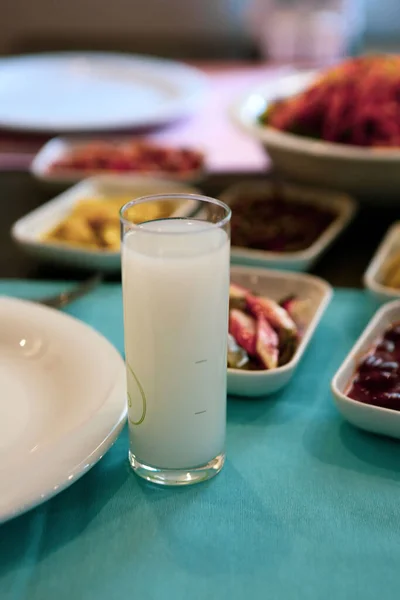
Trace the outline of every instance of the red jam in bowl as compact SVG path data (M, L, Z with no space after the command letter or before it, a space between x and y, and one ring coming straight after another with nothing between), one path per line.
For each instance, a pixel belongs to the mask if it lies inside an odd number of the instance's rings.
M358 366L348 392L348 397L361 402L383 408L400 411L400 323L395 323L387 329L382 337L378 339L373 348L364 358Z

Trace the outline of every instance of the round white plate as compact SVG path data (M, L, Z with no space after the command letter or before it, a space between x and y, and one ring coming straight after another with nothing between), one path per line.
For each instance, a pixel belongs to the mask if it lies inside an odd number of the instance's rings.
M115 348L96 331L66 314L26 301L0 297L0 523L39 504L73 483L96 463L112 445L123 427L126 416L126 388L124 363Z
M107 53L57 53L5 58L0 60L0 127L36 131L90 131L154 125L182 116L195 108L205 88L205 76L194 68L172 61L141 56Z

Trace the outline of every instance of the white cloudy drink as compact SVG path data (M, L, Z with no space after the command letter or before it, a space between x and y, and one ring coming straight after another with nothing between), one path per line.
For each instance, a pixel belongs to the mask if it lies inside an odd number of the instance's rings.
M186 470L190 480L190 469L200 469L219 456L223 462L226 422L226 353L229 293L229 234L225 229L209 222L184 219L165 219L136 226L124 235L122 255L125 347L128 382L130 443L131 461L156 470Z

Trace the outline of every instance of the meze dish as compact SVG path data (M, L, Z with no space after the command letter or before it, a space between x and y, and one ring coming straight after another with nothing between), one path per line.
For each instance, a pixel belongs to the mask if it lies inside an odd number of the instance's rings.
M321 256L341 233L351 220L356 211L356 204L350 196L329 190L286 183L276 178L247 180L229 187L220 195L220 199L229 205L232 211L231 228L231 261L235 264L243 264L297 271L308 270Z
M120 226L119 211L121 207L132 199L132 195L111 194L103 196L84 197L76 202L71 208L70 212L55 226L42 235L42 241L49 243L60 243L84 248L89 250L110 251L120 251ZM155 220L169 217L175 209L175 203L172 201L144 203L133 206L129 209L129 218L136 222Z
M271 252L288 253L301 251L310 247L334 221L338 216L337 212L315 204L288 199L284 189L277 185L271 188L270 192L261 190L257 193L244 194L235 202L231 224L232 245Z
M275 329L265 314L264 318L279 337L278 367L266 369L256 357L248 357L254 360L256 368L249 369L243 364L228 368L227 388L229 395L251 397L268 396L285 387L295 374L298 366L311 341L322 316L328 305L332 294L331 288L325 281L307 274L242 266L231 265L231 283L241 288L241 294L234 299L231 288L231 307L247 314L247 299L240 298L244 289L257 301L261 299L274 300L273 307L280 306L288 313L288 318L285 322L286 327ZM292 324L289 325L289 318L295 323L297 330L297 340ZM285 346L289 351L285 358L282 351ZM263 348L265 337L260 339ZM260 327L260 333L266 328ZM249 309L249 316L253 316ZM286 364L279 364L287 360ZM289 357L293 349L293 355Z
M195 214L198 209L198 202L191 196L198 193L197 188L182 182L139 176L101 175L84 180L65 191L21 218L12 227L11 234L16 243L39 260L102 272L119 272L121 267L119 210L127 200L138 200L144 196L170 193L171 197L161 205L157 200L151 203L138 202L132 209L131 220L141 221L173 215L178 218ZM187 194L189 200L177 207L173 196L179 193Z
M359 402L389 409L400 411L400 322L396 322L387 328L381 336L376 339L366 356L360 361L350 383L347 393L348 397Z
M287 98L277 99L260 115L260 122L275 129L300 136L348 145L381 148L400 148L400 56L390 55L366 56L348 60L325 71L303 91Z
M175 175L184 175L199 171L204 165L204 159L202 154L195 150L187 148L175 148L133 138L124 140L95 140L73 144L49 164L48 169L49 174L67 174L73 172L81 172L85 175L105 172L155 174L159 173Z
M307 306L307 300L292 296L284 298L279 303L265 296L259 296L251 293L247 288L231 283L230 294L228 348L228 368L254 370L270 370L286 364L291 360L301 338L304 326L304 318L303 313Z

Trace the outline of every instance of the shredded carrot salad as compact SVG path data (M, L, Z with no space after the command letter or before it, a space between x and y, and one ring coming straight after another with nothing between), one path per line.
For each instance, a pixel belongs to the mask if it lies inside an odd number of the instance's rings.
M260 117L262 123L277 129L299 135L342 144L372 147L400 147L400 56L369 56L348 60L326 71L305 91L287 99L279 100L270 106Z

